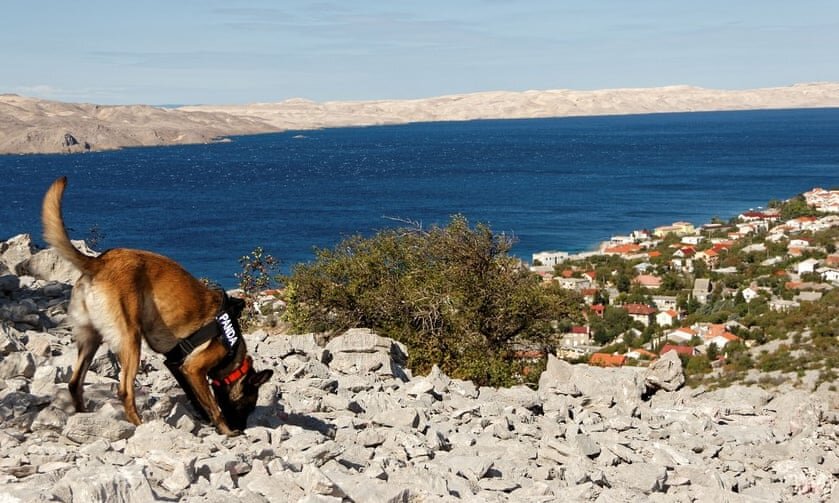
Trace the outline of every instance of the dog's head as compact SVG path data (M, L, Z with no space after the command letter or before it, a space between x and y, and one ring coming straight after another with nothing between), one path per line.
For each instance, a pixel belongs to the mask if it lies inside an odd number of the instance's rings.
M247 373L241 378L230 384L222 384L215 388L217 401L224 417L229 427L235 430L244 430L249 416L255 409L258 397L259 387L266 383L274 373L269 369L258 372L253 369L251 356L246 356L249 364Z

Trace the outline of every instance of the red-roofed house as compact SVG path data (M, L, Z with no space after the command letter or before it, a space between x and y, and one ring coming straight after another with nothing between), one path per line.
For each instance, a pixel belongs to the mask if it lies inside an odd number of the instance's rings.
M657 311L655 307L650 306L643 304L624 304L622 307L630 316L633 320L640 321L645 326L649 326L652 322Z
M633 282L645 288L652 289L657 289L661 286L662 280L660 277L653 275L641 274L634 278Z
M627 244L609 247L604 249L602 253L608 254L625 255L629 255L637 253L641 250L641 246L637 244L631 243L632 244Z
M569 347L586 346L591 344L590 330L588 326L572 326L569 331L562 336L562 345Z
M707 347L711 344L715 344L719 348L723 348L727 343L732 342L739 341L739 338L730 332L724 331L723 333L710 337L706 337L704 342Z
M588 304L594 303L594 299L597 293L597 288L585 288L580 291L580 293L583 297L584 301Z
M680 247L677 251L673 253L673 257L684 258L688 258L693 257L696 253L696 249L690 246L685 247Z
M615 355L604 353L595 353L590 357L589 364L590 365L605 367L622 367L626 362L626 356L622 355Z
M604 315L605 307L603 304L594 304L590 306L591 311L595 313L596 315L601 317Z

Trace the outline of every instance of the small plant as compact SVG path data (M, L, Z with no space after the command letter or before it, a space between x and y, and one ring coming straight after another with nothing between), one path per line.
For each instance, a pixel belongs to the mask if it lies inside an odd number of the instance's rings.
M98 224L95 224L88 229L88 235L85 241L88 247L92 249L97 249L101 245L107 235L102 230Z
M242 268L242 272L235 274L246 305L242 315L241 322L244 329L254 324L259 313L256 303L257 297L261 291L279 286L279 276L277 270L279 266L279 260L270 255L265 253L262 247L256 247L251 254L243 256L238 260Z

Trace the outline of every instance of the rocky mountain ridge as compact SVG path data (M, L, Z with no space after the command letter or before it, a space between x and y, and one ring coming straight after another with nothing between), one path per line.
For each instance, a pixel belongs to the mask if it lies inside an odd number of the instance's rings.
M414 122L636 114L675 112L830 107L839 107L839 83L811 83L781 87L746 90L719 90L685 86L672 86L643 89L613 89L589 91L555 90L512 92L484 92L407 100L333 101L319 103L299 98L273 103L257 103L241 105L199 105L168 109L143 105L109 106L57 102L6 94L0 96L0 153L71 153L114 149L128 147L212 142L228 136L315 128L399 124Z
M485 388L447 376L435 368L428 376L415 376L406 367L403 345L363 329L353 329L324 344L316 334L281 336L258 331L244 335L258 368L273 367L276 377L261 389L259 404L243 437L220 437L210 425L198 422L181 390L165 368L161 356L145 349L137 382L143 425L128 424L116 394L119 370L115 357L103 346L91 367L85 392L92 412L74 413L66 386L75 357L66 310L74 274L51 250L37 250L23 234L0 244L0 502L123 502L142 501L226 502L232 499L258 502L547 501L836 501L839 496L839 458L834 450L839 438L839 394L829 382L812 391L784 385L773 390L738 385L715 391L684 388L680 359L670 352L650 367L610 369L570 364L551 357L536 390L522 386L505 389Z

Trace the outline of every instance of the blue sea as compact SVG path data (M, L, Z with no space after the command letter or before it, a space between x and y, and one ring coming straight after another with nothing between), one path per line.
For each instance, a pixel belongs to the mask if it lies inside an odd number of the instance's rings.
M143 148L79 155L0 156L0 240L19 233L30 233L40 242L39 210L43 193L56 176L67 175L70 181L65 197L65 217L73 238L86 238L94 226L104 235L99 248L132 247L153 250L176 259L197 276L210 278L232 288L239 258L260 245L287 267L314 259L313 247L332 247L344 236L401 224L393 219L445 224L453 214L463 214L473 223L481 222L516 238L514 253L527 260L533 252L545 250L583 251L614 235L684 219L700 225L715 216L727 218L775 199L786 199L816 186L839 187L839 109L683 113L602 117L451 122L287 132L234 138L232 142L206 145Z

